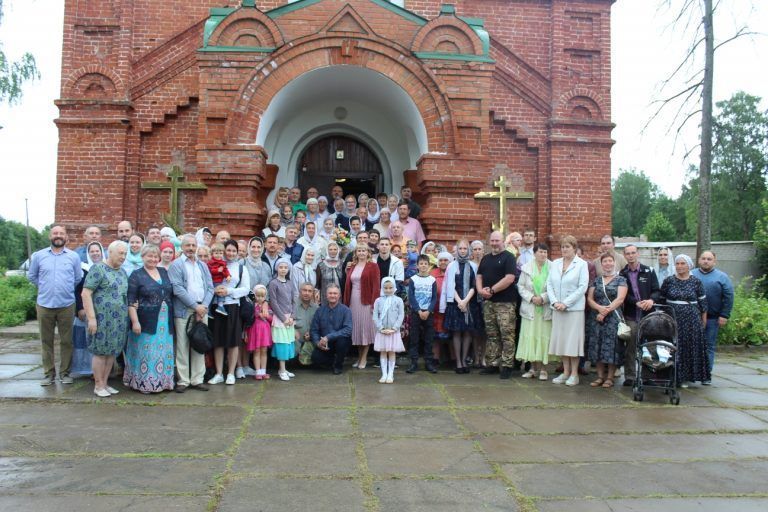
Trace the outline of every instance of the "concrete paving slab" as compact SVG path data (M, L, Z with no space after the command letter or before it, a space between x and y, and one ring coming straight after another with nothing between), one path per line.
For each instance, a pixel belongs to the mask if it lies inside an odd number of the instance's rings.
M218 429L239 430L246 411L239 407L155 407L129 404L123 405L93 402L74 405L70 404L35 403L0 403L0 424L45 426L54 427L66 425L69 430L97 425L101 428L111 428L118 433L128 425L151 425L157 428L167 427L214 431Z
M400 409L362 409L357 412L359 424L363 435L372 436L403 436L426 437L453 436L460 435L461 432L452 414L447 411Z
M381 510L388 511L399 510L413 512L423 512L437 510L444 512L464 512L472 510L511 512L518 510L516 502L506 491L504 483L499 480L466 480L451 479L447 480L396 480L378 481L374 483L374 492L379 497Z
M751 415L757 417L762 420L768 423L768 410L751 410L747 411L744 411Z
M520 492L530 496L553 497L634 497L666 495L693 495L752 494L765 492L765 473L768 469L768 461L723 461L715 462L654 463L604 463L503 465L502 469Z
M737 364L734 362L723 363L716 361L713 372L715 377L721 375L726 377L730 375L736 375L757 374L759 373L758 369L752 366L748 361L743 364Z
M406 384L396 380L394 384L379 384L375 386L360 387L356 389L355 400L357 406L372 406L448 406L448 403L438 389L434 386L414 385ZM407 385L407 390L402 389Z
M16 353L7 353L3 354L0 354L0 365L11 364L19 364L42 365L42 358L40 354Z
M731 375L721 380L725 381L726 380L748 387L758 389L768 389L768 375L756 374L751 374L747 375Z
M164 512L203 512L207 510L208 497L203 495L199 496L103 496L81 495L47 496L7 495L0 497L0 510L27 510L37 512L60 512L111 511L153 512L160 510Z
M67 393L72 391L72 385L65 386L57 382L51 386L39 386L39 379L25 380L11 379L13 380L4 380L0 381L0 397L7 398L56 398L67 399Z
M271 479L257 479L243 478L235 481L225 490L217 512L241 512L245 510L255 510L259 512L320 511L342 510L346 512L363 512L365 497L359 482L344 480Z
M470 431L484 433L510 433L533 432L558 433L617 432L643 432L743 430L765 430L765 424L743 412L728 409L714 408L691 408L666 406L657 408L634 408L617 410L605 409L591 409L587 411L577 409L473 411L462 411L458 413L460 419Z
M569 406L580 405L588 407L621 406L629 405L627 399L620 393L620 389L617 387L612 390L591 388L585 389L580 386L576 387L572 387L558 386L542 382L543 386L537 386L530 390L548 406Z
M175 399L175 394L171 391L166 391L158 393L144 394L128 388L121 383L123 382L116 379L109 380L109 385L118 390L120 394L105 398L99 398L94 393L94 383L89 380L76 389L73 389L69 394L70 398L77 400L89 401L94 400L104 404L108 404L116 402L122 403L140 403L156 405L167 398Z
M345 409L313 409L309 410L297 409L267 409L258 407L251 422L251 432L270 435L349 435L353 432L349 411Z
M129 429L121 429L116 436L114 426L102 428L96 427L63 428L59 426L37 427L0 426L0 453L8 455L22 455L59 453L136 454L158 453L167 454L223 454L229 447L239 432L234 429L194 429L159 427L151 425L133 426Z
M34 365L10 364L0 364L0 379L7 379L14 378L21 374L34 370L38 366Z
M71 493L208 493L213 483L213 478L224 470L225 459L207 459L197 460L183 459L99 458L0 458L0 492L4 494L23 491L43 495L56 492Z
M566 500L540 501L535 504L540 512L561 512L566 509L570 512L640 512L673 510L677 512L721 512L728 510L743 512L763 512L768 509L768 498L741 498L729 497L727 498L671 498L627 499L599 500Z
M474 448L472 442L461 439L366 439L364 441L369 470L376 475L432 475L436 476L481 475L492 473L490 466Z
M232 470L239 473L280 474L346 477L357 474L356 441L351 439L292 439L247 437L240 444Z
M289 364L288 369L296 375L288 384L279 380L277 368L270 368L271 379L266 383L277 385L302 386L315 386L319 387L344 386L349 386L352 372L346 368L342 375L336 376L329 370L306 368L295 365L292 368ZM249 383L252 380L246 379Z
M701 396L715 401L728 406L757 407L763 407L768 406L768 392L759 390L747 389L736 389L696 388L695 392Z
M351 393L348 385L340 386L309 386L305 385L300 387L293 386L293 380L288 386L283 382L274 382L265 383L264 395L258 405L268 407L347 407L352 405Z
M209 386L209 391L204 392L189 388L182 394L175 393L168 397L168 403L175 405L200 406L225 406L230 405L245 406L254 404L261 391L262 384L257 383L254 381L250 381L243 383L238 382L236 385L213 385Z
M692 459L715 459L768 457L768 437L763 434L635 434L631 435L617 434L570 435L566 434L553 436L530 435L492 436L479 440L490 459L498 462L532 463L559 462L640 461L661 460L684 461Z
M413 374L406 374L405 369L409 366L405 365L401 365L396 369L394 374L395 386L404 385L412 387L416 385L430 385L434 383L433 379L434 375L424 371L420 371ZM352 377L352 381L357 388L377 387L381 385L378 380L381 376L381 372L379 368L368 367L362 371L353 369L349 372Z
M503 386L493 387L471 386L450 386L445 386L446 391L455 401L458 406L482 406L503 407L524 406L543 405L544 401L535 396L530 390L517 386Z

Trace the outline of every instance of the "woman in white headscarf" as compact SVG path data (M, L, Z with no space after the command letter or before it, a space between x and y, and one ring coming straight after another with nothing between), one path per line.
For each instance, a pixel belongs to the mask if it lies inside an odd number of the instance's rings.
M207 227L202 227L196 232L195 236L197 243L198 247L205 246L210 246L213 239L212 231ZM161 231L161 238L162 236L162 229Z
M659 249L657 258L658 258L655 268L659 285L663 283L666 278L675 275L674 258L671 248L663 247Z
M81 264L83 272L83 278L77 286L75 291L76 299L76 313L73 326L73 351L70 369L70 373L74 375L87 376L92 374L92 353L88 350L86 332L86 317L82 299L82 291L84 282L87 275L93 265L103 261L105 256L105 252L103 246L98 242L93 241L86 246L86 251L87 261Z
M301 287L304 283L310 283L314 288L317 281L317 274L315 268L316 251L313 247L309 246L303 250L299 261L294 264L290 274L290 278L296 293L295 296L298 301L299 294Z
M374 349L380 352L380 363L382 374L379 383L392 383L396 359L396 353L405 351L400 332L404 317L404 304L401 298L396 295L396 283L393 277L384 277L381 282L381 293L379 298L375 301L373 311L373 318L376 331L374 342Z
M370 198L367 203L367 208L368 212L367 219L371 224L375 225L379 220L381 211L380 206L378 202L375 198Z
M285 228L281 222L282 218L279 210L273 209L268 212L266 225L262 231L263 238L266 239L267 236L273 234L281 238L285 238Z

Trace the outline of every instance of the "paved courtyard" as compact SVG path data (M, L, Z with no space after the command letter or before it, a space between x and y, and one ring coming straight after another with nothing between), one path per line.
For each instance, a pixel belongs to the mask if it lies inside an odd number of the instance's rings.
M585 380L574 388L521 379L517 373L506 383L495 376L457 375L446 369L437 374L396 372L395 385L378 384L378 370L347 371L341 376L300 369L292 382L247 380L234 386L214 385L209 392L192 391L145 396L113 383L122 393L110 399L95 399L90 381L81 378L72 385L42 388L38 340L0 337L0 510L57 511L109 510L258 511L570 511L768 511L768 351L726 353L718 361L712 387L683 390L681 406L669 406L663 394L648 390L642 403L633 402L629 388L591 389Z

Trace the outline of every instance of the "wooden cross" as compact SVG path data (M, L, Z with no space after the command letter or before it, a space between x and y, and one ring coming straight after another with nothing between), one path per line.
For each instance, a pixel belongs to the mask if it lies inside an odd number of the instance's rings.
M533 199L536 195L532 192L510 191L509 186L503 174L494 183L494 187L498 188L498 191L486 191L480 192L474 195L475 199L499 199L499 221L491 224L494 231L500 231L505 237L507 233L507 200L514 199Z
M141 189L152 189L156 190L165 189L170 189L170 212L164 215L164 220L166 224L177 232L181 232L179 213L179 190L203 190L207 189L206 185L201 182L188 182L184 181L184 173L179 165L173 165L171 171L166 174L171 182L150 181L141 183Z

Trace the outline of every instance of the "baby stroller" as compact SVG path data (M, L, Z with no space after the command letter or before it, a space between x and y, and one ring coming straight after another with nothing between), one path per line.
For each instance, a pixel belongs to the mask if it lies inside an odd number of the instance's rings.
M655 310L640 320L637 328L636 351L636 377L633 389L633 397L635 401L643 401L645 387L663 389L665 394L668 395L670 404L679 405L680 399L677 387L677 326L674 311L670 306L662 305L654 305Z

